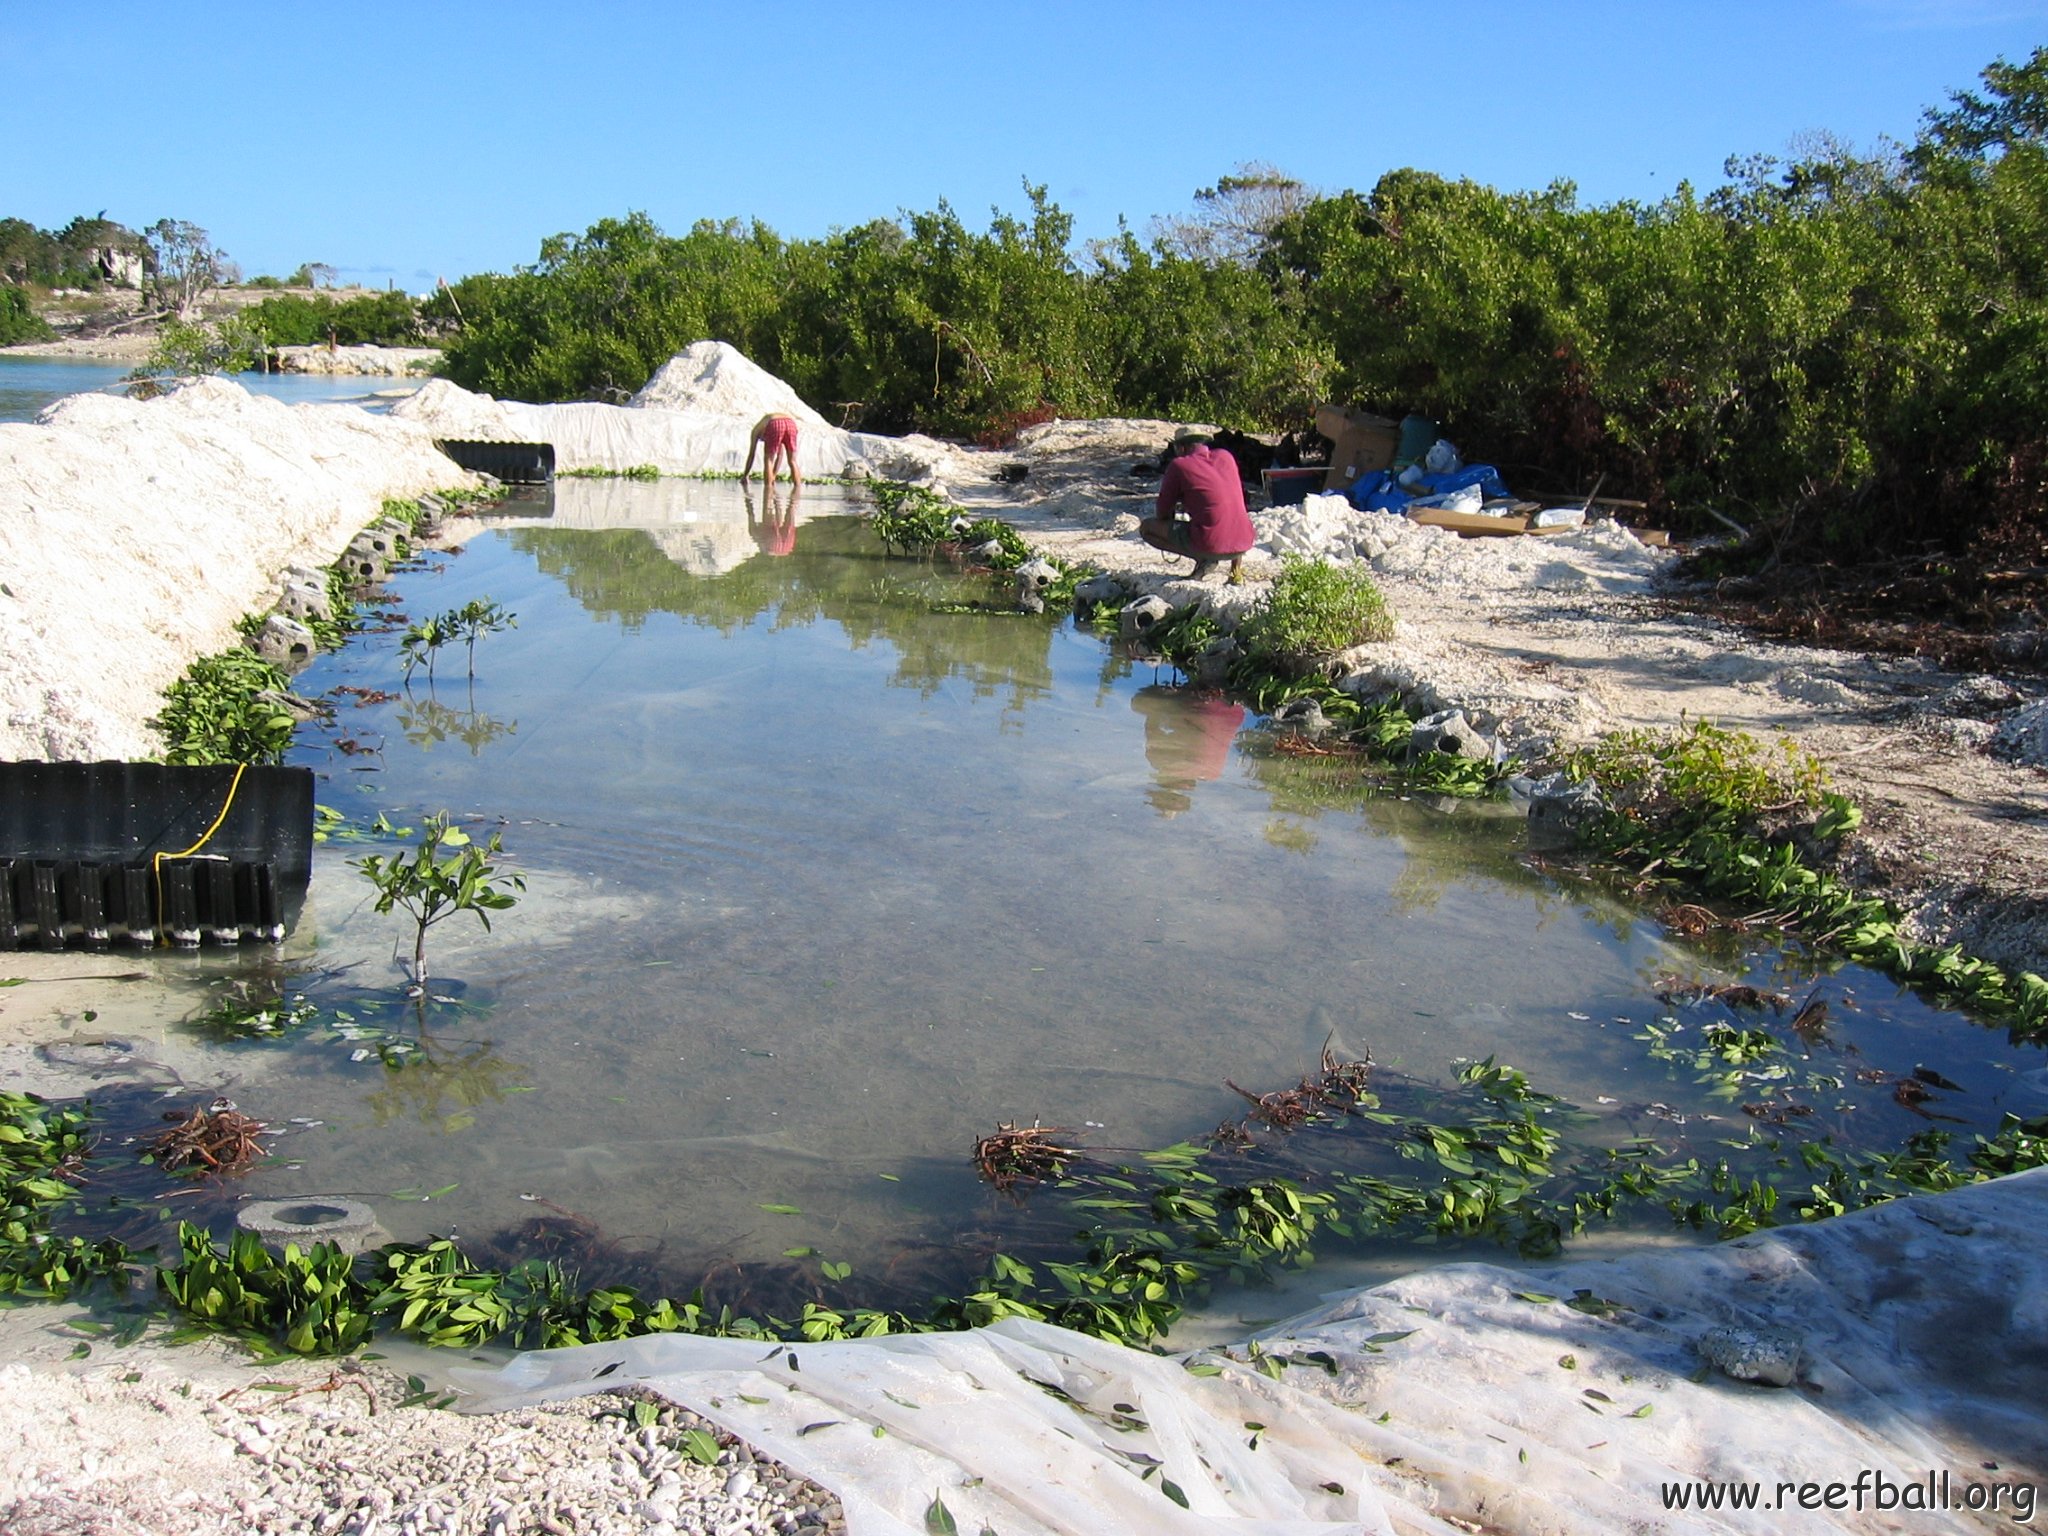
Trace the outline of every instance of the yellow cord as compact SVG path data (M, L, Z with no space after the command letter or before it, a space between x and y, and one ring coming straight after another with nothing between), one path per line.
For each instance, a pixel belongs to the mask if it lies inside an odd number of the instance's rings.
M158 945L166 945L170 942L167 925L164 920L164 908L162 878L162 865L166 860L187 858L202 849L224 822L231 808L248 764L238 764L226 798L217 816L198 840L186 849L176 853L159 852L153 856L153 870L155 882L157 924L159 931Z

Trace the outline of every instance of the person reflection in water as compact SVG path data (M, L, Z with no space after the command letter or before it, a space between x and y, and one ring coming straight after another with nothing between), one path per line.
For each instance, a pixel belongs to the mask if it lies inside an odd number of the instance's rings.
M1154 685L1138 689L1131 704L1145 719L1144 751L1156 781L1146 798L1161 815L1170 818L1190 808L1194 786L1219 779L1227 763L1234 738L1245 718L1245 708L1220 697L1195 695L1186 689Z
M801 494L800 485L792 484L785 499L780 499L772 483L765 488L758 520L751 491L745 491L750 529L761 551L770 556L785 556L794 553L796 541L797 507Z

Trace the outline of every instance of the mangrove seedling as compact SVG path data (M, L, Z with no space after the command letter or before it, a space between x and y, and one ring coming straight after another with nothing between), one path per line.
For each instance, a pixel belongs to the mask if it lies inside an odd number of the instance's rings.
M489 599L476 599L442 617L440 622L452 625L453 630L466 642L468 654L468 670L470 678L474 679L474 653L477 640L486 634L496 633L516 626L516 616Z
M405 666L405 680L409 682L412 672L421 661L426 662L430 685L433 680L435 655L442 646L460 640L467 645L469 677L474 680L474 646L483 635L516 627L516 616L489 599L475 599L463 606L411 624L400 639L400 654Z
M524 889L522 876L500 875L493 861L502 849L498 833L479 846L440 812L427 819L422 837L409 857L372 855L351 862L377 890L375 909L380 915L401 907L415 922L415 939L411 970L413 995L424 996L427 979L426 940L430 927L459 912L473 912L488 932L491 912L510 908Z
M408 686L414 670L422 661L426 662L430 685L433 679L435 657L440 647L456 637L447 615L439 615L411 623L400 639L400 656L404 666L404 681Z

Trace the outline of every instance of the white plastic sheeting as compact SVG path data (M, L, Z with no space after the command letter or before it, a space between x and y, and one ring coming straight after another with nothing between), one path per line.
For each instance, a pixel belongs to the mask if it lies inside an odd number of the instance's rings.
M393 416L422 425L441 438L551 443L555 448L557 470L602 469L617 471L649 464L667 475L737 474L745 465L751 428L765 413L787 413L799 419L798 467L806 477L870 476L901 480L930 479L956 451L929 439L846 432L830 425L784 384L725 343L700 341L676 356L625 406L584 403L537 405L497 400L437 379L391 409ZM762 455L755 453L756 473L762 469Z
M669 1336L522 1356L500 1372L453 1372L481 1409L640 1383L720 1423L843 1497L852 1536L912 1536L938 1496L963 1532L1121 1536L1155 1533L1505 1532L1533 1536L1596 1531L1830 1532L2011 1530L2048 1478L2048 1172L2036 1172L1728 1243L1529 1271L1452 1264L1348 1295L1263 1337L1266 1353L1293 1361L1276 1383L1237 1363L1215 1376L1045 1326L1011 1321L971 1333L790 1346ZM1802 1344L1799 1380L1780 1389L1704 1372L1697 1341L1729 1324L1790 1330ZM1758 1482L1755 1509L1667 1509L1666 1486ZM1160 1490L1169 1478L1189 1501L1183 1510Z
M521 1356L500 1373L451 1372L482 1408L500 1408L640 1383L741 1434L749 1443L839 1494L851 1536L922 1536L936 1500L968 1536L989 1528L1005 1536L1175 1536L1227 1532L1256 1536L1394 1536L1387 1512L1364 1482L1364 1468L1329 1428L1348 1416L1267 1378L1235 1367L1219 1376L1192 1376L1177 1359L1149 1355L1042 1324L1013 1319L971 1332L778 1347L755 1341L668 1336ZM1184 1508L1164 1489L1170 1482L1186 1501Z

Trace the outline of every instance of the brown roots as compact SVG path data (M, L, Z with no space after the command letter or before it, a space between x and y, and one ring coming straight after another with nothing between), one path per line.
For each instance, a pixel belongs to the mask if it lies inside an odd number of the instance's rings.
M268 1153L259 1139L267 1124L242 1114L227 1100L215 1100L211 1106L193 1110L188 1117L165 1116L178 1122L143 1147L167 1172L188 1169L230 1177L242 1173Z
M978 1174L1000 1192L1009 1193L1017 1186L1059 1178L1064 1174L1069 1159L1078 1155L1077 1150L1060 1145L1059 1141L1075 1133L1063 1127L1045 1127L1035 1121L1029 1128L1003 1122L994 1133L976 1141L973 1157Z

